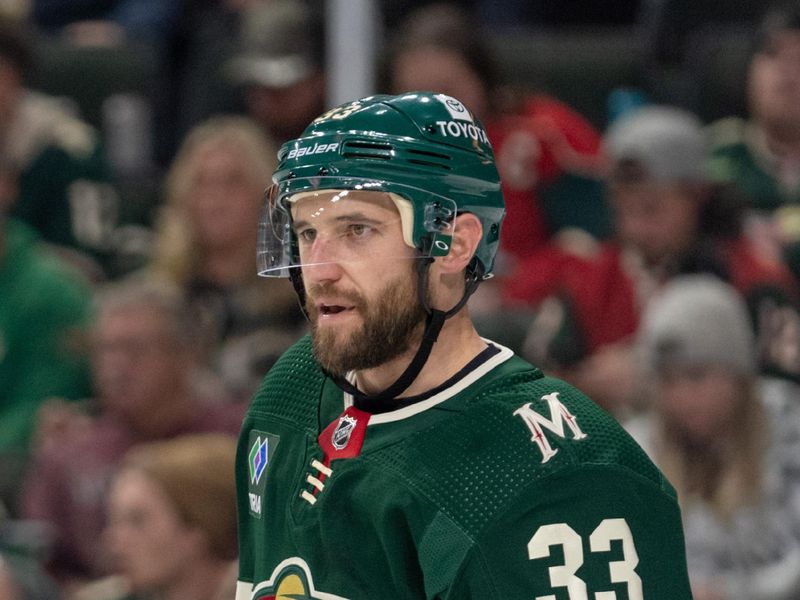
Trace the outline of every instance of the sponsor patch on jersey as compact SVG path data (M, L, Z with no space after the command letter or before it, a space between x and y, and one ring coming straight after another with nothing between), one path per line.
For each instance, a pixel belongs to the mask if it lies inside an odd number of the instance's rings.
M295 557L282 561L274 570L270 579L255 586L252 595L253 600L348 600L340 596L316 590L311 572L306 562L302 558Z
M249 435L248 470L248 492L250 514L260 519L262 509L262 501L268 466L280 438L276 435L256 430L252 430Z

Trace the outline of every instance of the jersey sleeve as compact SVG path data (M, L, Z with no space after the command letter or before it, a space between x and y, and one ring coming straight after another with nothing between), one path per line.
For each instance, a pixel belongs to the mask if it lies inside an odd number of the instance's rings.
M584 466L557 473L534 484L490 525L465 555L450 587L440 598L520 598L542 600L570 599L691 600L679 508L673 496L649 480L618 466Z

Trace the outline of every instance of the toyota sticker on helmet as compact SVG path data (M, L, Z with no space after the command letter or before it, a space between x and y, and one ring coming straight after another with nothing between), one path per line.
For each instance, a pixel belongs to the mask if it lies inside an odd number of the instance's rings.
M459 121L436 121L435 124L443 137L466 137L484 144L489 145L489 140L487 134L483 129L471 123L467 123Z
M458 100L444 94L438 94L434 97L441 102L453 119L463 120L471 122L474 122L473 117L464 105Z

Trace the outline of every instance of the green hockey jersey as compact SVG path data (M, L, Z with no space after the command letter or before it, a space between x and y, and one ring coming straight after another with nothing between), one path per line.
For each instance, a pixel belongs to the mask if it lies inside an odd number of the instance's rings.
M318 369L306 336L275 364L253 401L243 425L237 457L237 484L240 536L240 572L236 599L365 599L690 600L680 515L673 489L647 457L614 420L574 388L557 379L550 378L504 348L433 395L411 405L378 414L364 412Z

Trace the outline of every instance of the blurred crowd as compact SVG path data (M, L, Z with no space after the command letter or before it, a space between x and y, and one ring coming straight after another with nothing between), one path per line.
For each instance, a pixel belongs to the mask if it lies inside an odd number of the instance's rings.
M235 440L248 400L276 358L307 330L289 280L257 277L255 252L262 201L280 147L326 108L325 0L12 0L0 3L0 600L214 599L233 596L236 574L236 522L233 480ZM683 512L690 574L696 600L788 600L800 597L800 21L800 1L721 3L675 0L584 2L374 0L381 19L376 93L434 90L459 98L482 121L494 149L507 207L496 276L480 288L468 305L483 334L580 388L622 422L675 485ZM635 80L611 86L591 115L544 83L538 87L502 63L506 41L613 29L635 40ZM713 80L704 69L712 46L721 60L736 56L733 100L707 111Z

